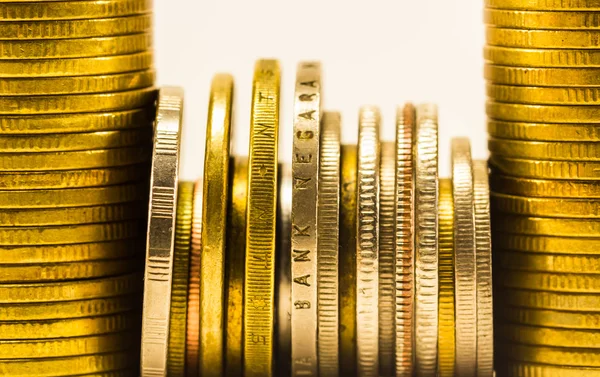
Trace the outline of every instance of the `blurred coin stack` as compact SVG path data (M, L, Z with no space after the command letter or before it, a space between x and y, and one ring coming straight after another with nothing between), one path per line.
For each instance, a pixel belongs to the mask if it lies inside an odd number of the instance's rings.
M95 375L110 376L133 376L138 374L141 295L149 168L155 95L151 43L151 4L148 0L56 1L24 1L0 0L0 375L15 376Z
M569 1L547 0L487 0L486 19L487 26L486 69L491 160L492 207L493 211L496 297L497 371L501 376L600 376L600 224L598 220L600 191L600 45L600 2L591 0Z

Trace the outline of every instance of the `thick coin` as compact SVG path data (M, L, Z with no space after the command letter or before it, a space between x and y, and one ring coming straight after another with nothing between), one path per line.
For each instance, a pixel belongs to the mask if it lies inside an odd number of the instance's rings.
M506 305L535 309L544 309L574 312L600 312L600 298L598 294L594 293L590 294L574 293L563 293L523 290L504 288L502 291L502 302Z
M596 274L600 269L600 257L595 255L566 255L534 254L532 253L495 249L498 250L496 257L500 267L513 270L561 273L584 274Z
M153 68L153 51L144 51L142 52L122 55L63 59L59 58L55 59L9 60L0 60L0 77L7 78L31 78L60 77L90 75L106 75L145 70Z
M562 347L589 348L600 349L600 335L599 331L589 330L559 329L543 328L530 326L511 324L503 324L499 326L497 333L499 337L503 339L523 344L549 346Z
M502 347L504 356L512 360L544 364L565 366L600 367L600 353L596 350L580 349L561 347L536 346L517 344L508 344L499 346Z
M577 218L600 218L600 200L596 199L536 198L498 194L493 193L492 196L493 209L499 212L522 215L544 217Z
M6 96L0 97L0 114L12 115L19 114L27 115L46 114L79 113L94 112L105 112L127 110L134 108L143 107L151 105L156 97L156 93L155 88L148 88L117 92L113 93L41 96Z
M0 3L0 14L4 20L18 21L31 20L88 19L118 17L147 13L152 10L152 2L149 0L107 0L97 1L93 0L73 1L33 1L28 0L19 2L9 1Z
M357 147L353 145L343 145L341 151L340 235L339 283L340 295L340 361L340 376L355 377L357 365L355 344L356 340L356 278L355 273L356 269L357 221L357 209L356 205L357 195Z
M510 377L600 377L600 370L597 368L591 368L558 366L523 362L509 361L511 362L505 362L499 366L498 375Z
M414 337L413 326L415 318L415 278L414 274L415 258L414 247L415 243L414 214L414 197L415 193L414 184L414 137L416 130L416 114L415 107L409 103L397 109L396 119L396 225L395 288L396 292L395 307L395 371L398 377L412 377L414 370Z
M157 107L157 117L155 125L154 148L152 158L152 173L150 181L151 190L150 197L144 285L142 327L140 377L159 376L166 376L173 271L175 232L175 216L179 170L181 128L183 113L183 89L172 87L160 88Z
M526 325L547 327L560 328L591 329L597 329L600 324L600 313L586 312L570 312L550 310L531 309L514 307L504 307L499 310L499 314L502 319L510 323L520 323Z
M600 160L600 146L595 142L546 142L499 139L492 138L488 142L488 148L492 154L516 158L533 159L556 160L587 161L593 161Z
M37 78L0 78L0 96L18 96L51 95L71 94L75 95L92 93L115 92L145 88L152 86L155 78L155 70L145 70L109 75L93 76Z
M490 8L511 9L536 10L554 10L558 11L562 10L577 11L575 10L586 11L600 11L600 0L516 0L485 0L485 6Z
M439 304L439 317L438 336L439 340L438 369L438 373L439 377L453 377L455 372L456 341L455 328L455 309L454 254L454 209L452 189L452 181L449 179L441 179L439 183Z
M489 119L487 129L490 136L501 139L518 139L532 141L559 141L564 142L575 141L573 142L585 141L589 142L596 141L600 141L600 127L594 124L564 124L542 123L529 123L509 122L492 119Z
M527 86L527 87L507 85L499 85L487 83L487 95L493 101L526 104L571 105L596 105L600 104L600 88L556 88Z
M380 166L380 142L379 138L381 117L378 109L373 107L364 107L360 109L359 120L357 190L357 209L356 282L357 286L356 311L357 334L356 338L357 360L357 374L362 377L379 376L378 339L379 324L378 305L379 220L380 186L379 174Z
M501 286L520 289L534 289L552 292L597 293L600 291L600 276L592 274L570 274L523 271L518 271L502 269L498 269L499 276L496 280Z
M600 182L594 181L564 181L536 179L518 178L497 173L491 175L491 186L496 192L520 196L554 198L600 198Z
M596 30L549 30L515 29L503 28L488 26L486 29L486 40L488 45L523 48L554 48L577 49L596 49L600 41L600 31Z
M598 71L596 68L579 67L573 68L542 68L502 66L489 63L485 65L484 74L485 79L496 84L524 86L553 87L594 87L600 85L600 78L593 73ZM552 116L546 118L556 121Z
M229 189L230 137L233 94L233 78L226 74L215 75L211 85L206 133L205 159L204 171L202 244L203 250L200 269L200 350L199 361L200 375L207 377L222 377L224 359L225 301L225 256L228 194Z
M147 32L151 30L152 26L152 16L148 14L142 14L125 17L93 19L77 20L43 20L12 22L3 22L0 26L0 34L3 40L51 39L74 38L99 37L133 34Z
M244 375L248 377L269 377L273 375L274 317L275 272L277 187L279 118L280 102L280 67L278 62L273 60L261 60L256 63L253 81L253 87L250 135L248 188L246 256L244 303ZM300 302L293 302L294 308L310 308L310 303ZM293 227L292 232L297 232L302 230Z
M185 349L187 318L187 301L189 274L189 257L191 245L191 233L194 186L194 182L180 182L178 188L178 196L176 212L173 271L168 346L167 372L169 376L185 377Z
M454 243L455 266L454 264L456 316L455 323L456 331L459 335L456 339L456 373L460 375L475 375L477 370L477 281L476 244L474 201L473 168L470 141L466 138L454 138L452 142L452 172L454 211L454 224L455 228Z
M530 217L503 214L495 216L496 221L495 231L505 232L513 232L521 234L538 235L543 235L559 237L570 237L593 238L600 237L600 223L595 219L568 219L552 218Z
M600 179L600 162L578 161L556 161L508 158L502 156L492 155L490 159L490 165L497 169L503 174L507 174L527 178L537 178L555 180L570 180L574 181L583 180L596 180Z
M526 49L505 47L493 46L486 46L484 49L484 59L490 63L502 66L556 68L578 67L582 68L589 67L596 67L600 66L600 51L596 50L552 49Z
M323 114L322 121L319 174L317 214L318 226L318 329L318 354L319 376L324 377L335 377L339 376L340 357L339 352L339 232L340 224L340 161L341 117L339 113L327 112ZM389 331L394 331L392 326Z
M433 105L421 105L417 107L416 132L414 138L415 184L415 223L415 319L414 323L415 339L415 369L418 376L435 376L437 367L438 331L438 220L437 212L438 200L438 117L437 108Z
M552 30L561 29L573 30L580 29L600 29L600 12L591 12L555 11L551 12L543 11L534 11L526 10L522 11L498 9L486 9L484 13L484 19L486 24L504 28L523 29L548 29Z
M317 345L319 319L318 312L321 308L317 291L320 287L319 273L320 253L317 252L319 230L317 222L317 213L319 186L320 132L322 115L321 110L321 65L316 62L303 62L298 65L295 85L294 108L294 120L292 162L292 205L291 220L293 229L291 236L292 255L291 264L291 302L305 302L307 307L294 306L291 313L291 338L292 376L317 376L319 372L319 363Z
M495 231L493 239L494 247L500 250L511 250L535 253L562 254L569 255L598 255L600 252L600 238L588 238L584 239L578 238L572 238L532 235L510 234Z

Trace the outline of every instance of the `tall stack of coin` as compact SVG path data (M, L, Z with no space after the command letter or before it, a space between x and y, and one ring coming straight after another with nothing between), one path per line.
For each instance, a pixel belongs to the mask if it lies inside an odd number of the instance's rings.
M14 376L102 375L107 376L137 375L143 251L144 247L150 150L154 99L151 42L151 4L148 0L58 1L23 1L1 0L0 8L0 374Z
M492 206L494 214L496 296L498 366L500 375L517 376L579 376L600 374L599 328L600 314L600 276L598 272L600 247L600 224L597 220L600 191L599 108L600 102L600 5L597 1L505 0L487 0L486 19L487 25L486 69L490 142L492 177Z

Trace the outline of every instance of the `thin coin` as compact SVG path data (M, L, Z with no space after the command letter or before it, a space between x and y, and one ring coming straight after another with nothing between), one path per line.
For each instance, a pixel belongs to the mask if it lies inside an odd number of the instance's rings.
M104 112L126 110L133 108L143 107L151 105L156 98L156 90L152 87L147 88L111 93L66 95L44 96L6 96L0 97L0 114L23 114L27 115L44 114L79 113L94 112Z
M577 11L575 10L586 11L600 11L600 1L596 0L571 0L567 1L561 0L485 0L485 6L489 8L512 9L535 10L554 10L558 11L562 10Z
M414 152L415 170L415 281L415 320L414 324L415 338L415 368L418 376L435 376L437 367L438 331L438 217L437 213L438 199L438 117L437 106L427 104L417 106L417 114Z
M590 294L574 293L561 293L503 288L502 302L506 305L521 307L532 309L544 309L574 312L600 312L600 298L598 294L594 293Z
M163 87L159 92L152 164L151 187L146 252L146 263L144 281L141 351L141 377L158 376L166 376L167 366L168 343L174 256L175 228L175 215L179 174L180 136L183 113L183 90L175 87Z
M600 256L590 255L565 255L535 254L524 252L495 249L499 250L496 256L500 267L513 270L560 273L587 274L596 274L600 269Z
M569 312L550 310L545 310L510 307L504 307L499 311L501 318L510 323L520 323L526 325L547 327L562 328L597 329L600 324L600 313L586 312Z
M600 218L600 200L595 199L537 198L499 194L494 193L492 196L493 209L499 212L530 216L544 217L575 218Z
M561 254L572 255L598 255L600 252L600 239L588 238L585 239L534 235L508 234L495 231L493 239L494 247L500 250L511 250L535 253Z
M510 232L516 230L521 234L540 235L545 235L559 237L574 237L589 238L600 237L600 223L595 219L568 219L552 218L530 217L503 214L495 216L496 220L495 231L506 231Z
M119 17L147 13L152 10L152 2L148 0L110 0L96 1L92 0L76 1L50 1L36 2L28 0L18 2L12 1L3 2L0 6L0 13L3 19L12 21L27 20L47 20L70 19L85 19Z
M340 357L339 352L339 261L340 195L340 161L341 117L339 113L327 112L323 114L322 121L319 174L317 215L318 225L318 328L318 353L319 377L335 377L339 376Z
M229 187L230 139L233 93L233 77L220 73L213 78L210 94L206 135L203 200L202 253L200 272L200 350L199 361L200 375L207 377L222 377L224 360L225 301L225 258L227 213Z
M488 45L493 45L509 47L528 48L545 48L586 49L593 49L597 48L600 38L600 31L596 30L552 30L512 29L487 26L486 31L486 40Z
M339 282L340 296L339 301L340 309L340 361L340 376L355 377L357 368L356 350L355 346L357 329L356 324L356 275L357 215L357 166L358 162L357 147L353 145L343 145L341 149L341 173L340 216L340 237Z
M279 117L280 111L280 86L281 76L279 63L274 60L259 60L255 65L251 111L248 186L246 258L244 305L244 377L269 377L273 375L274 316L275 274L277 189ZM299 301L293 303L295 308L310 308L310 303ZM297 232L303 230L294 228L291 232Z
M576 67L583 68L600 66L600 51L596 50L552 49L528 49L493 46L485 46L484 51L484 59L489 62L500 66L504 66L550 68L572 68Z
M378 308L379 230L379 215L380 183L379 179L380 161L380 142L379 138L381 118L379 110L374 107L362 107L359 116L357 191L357 218L356 273L357 294L356 301L356 316L357 334L356 338L357 358L357 372L360 377L379 376L378 340L379 320Z
M455 296L454 267L454 209L452 189L452 181L449 179L441 179L439 183L439 315L438 338L439 338L438 373L439 377L453 377L455 372L456 363L455 358L456 354L455 315L455 306L454 302Z
M191 234L194 188L194 182L180 182L178 186L178 198L176 212L173 270L173 282L172 286L168 344L167 375L185 377L185 349L187 318L187 301L189 274L189 258L191 243Z
M226 264L226 293L225 354L224 376L231 377L237 377L242 375L243 365L243 298L244 284L246 225L247 186L248 166L248 161L246 157L236 157L231 160L232 164L230 171L232 176L230 186L230 199L228 209L227 225ZM282 316L287 319L289 312L289 294L288 292L287 301L283 303L279 300L278 310L285 313L278 312L278 325L281 326L280 320ZM280 238L286 238L290 233L289 217L282 218L284 209L280 209L278 220L287 222L287 233L280 228L277 233ZM280 250L278 257L291 253L289 248ZM280 190L280 203L289 199L289 197L284 198ZM278 345L281 349L283 345L280 340ZM284 288L278 285L280 293ZM287 303L287 311L282 309ZM278 335L281 331L281 327L279 327ZM291 183L291 179L285 182Z
M473 167L470 142L467 138L454 138L452 142L452 171L455 235L454 234L455 275L456 331L459 335L456 339L456 373L460 375L475 375L477 371L477 343L478 337L477 314L477 278L475 218L474 205Z
M533 159L556 160L589 161L593 161L600 160L600 147L597 142L545 142L498 139L493 138L488 141L488 148L492 154L516 158Z
M495 101L525 104L572 105L596 105L600 104L600 88L555 88L543 87L500 85L487 83L487 94L490 99Z
M0 34L3 40L44 39L78 38L95 37L101 37L132 34L147 32L151 30L152 26L152 16L148 14L141 14L126 17L94 19L76 20L44 20L9 22L3 22L0 26Z
M596 68L579 67L571 68L545 68L517 67L503 66L491 64L485 64L484 75L485 79L498 84L524 86L553 87L594 87L600 85L600 79L594 75ZM552 116L547 118L556 121Z
M552 141L568 142L570 141L579 142L588 141L586 142L600 141L600 126L593 124L585 124L581 123L577 124L529 123L508 122L493 119L489 119L487 129L491 137L502 139L518 139L532 141Z
M416 129L416 110L412 104L408 103L397 109L396 118L396 222L395 289L396 293L395 306L395 372L398 377L412 377L414 370L414 333L413 329L415 318L415 278L414 274L415 258L414 247L415 243L414 214L414 202L415 198L413 153L414 149L414 136Z
M600 349L600 335L598 331L590 330L558 329L544 328L512 324L503 324L499 326L498 333L501 338L523 344L549 346L562 347L589 348Z
M502 364L497 372L500 375L510 377L591 377L599 377L600 375L598 368L593 368L557 366L544 364L539 364L523 362L510 361Z
M490 159L490 165L497 169L503 174L507 174L527 178L537 178L555 180L596 180L600 179L600 162L578 161L556 161L508 158L502 156L492 155Z
M553 365L569 366L600 367L600 356L597 350L589 349L580 349L561 347L536 346L517 344L506 344L503 348L503 352L506 357L512 360Z
M484 19L487 24L505 28L522 29L548 29L552 30L561 29L573 30L580 29L596 29L600 28L600 13L587 11L583 12L563 11L545 12L547 11L521 11L498 9L486 9L484 13Z
M126 221L124 222L114 222L103 224L94 224L72 225L44 227L6 227L0 228L0 245L5 246L26 246L70 244L111 241L137 237L142 233L139 225L139 221Z
M600 292L600 277L596 274L580 274L576 273L572 274L523 271L519 271L502 269L497 269L499 276L495 279L501 286L520 289L542 290L551 292L596 293Z
M600 182L594 181L563 181L521 178L513 177L497 173L491 175L491 185L496 192L520 196L552 198L600 198Z
M91 93L114 92L145 88L153 85L155 77L155 70L146 70L144 71L129 72L110 75L49 78L0 78L0 96L20 96L72 94L77 95Z
M318 62L303 62L298 65L295 85L292 172L292 209L291 216L292 226L291 243L292 247L291 272L292 283L291 288L291 302L305 302L307 307L294 306L291 313L291 330L292 376L308 375L315 376L319 374L319 363L317 345L319 319L318 310L322 309L319 304L318 290L320 286L319 272L320 256L317 252L319 230L317 220L317 209L319 188L320 130L322 116L321 109L321 68Z
M103 75L114 74L144 70L152 68L154 59L152 51L145 51L141 52L122 55L63 59L59 58L55 59L13 60L0 60L0 77L9 78L31 78L81 76L84 75Z

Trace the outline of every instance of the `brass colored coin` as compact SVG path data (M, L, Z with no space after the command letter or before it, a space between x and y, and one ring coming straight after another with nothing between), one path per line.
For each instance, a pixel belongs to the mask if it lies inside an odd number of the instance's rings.
M492 194L492 198L493 208L499 212L521 215L545 217L574 218L600 218L600 200L596 199L578 199L536 198L498 194Z
M581 349L560 347L535 346L519 344L507 344L502 346L503 352L509 359L528 362L553 365L581 367L600 367L600 352L592 349Z
M0 3L0 13L4 20L18 21L25 20L48 20L71 19L85 19L119 17L147 13L152 10L152 2L149 0L103 0L101 1L89 0L46 1L36 2L29 0L23 1L8 1Z
M524 86L553 87L570 87L587 86L591 87L600 85L600 78L593 72L597 72L597 68L578 67L574 68L545 68L517 67L503 66L491 64L486 64L484 72L485 79L497 84ZM558 122L554 117L547 116L547 119L551 119Z
M579 29L600 29L600 13L594 12L552 11L554 12L525 10L521 11L498 9L486 9L484 15L485 22L490 25L504 28L523 29L549 29L553 30L560 29L574 30Z
M499 85L487 83L487 94L490 99L499 102L505 102L525 104L570 105L596 105L600 104L600 88L568 87L561 88L504 85Z
M578 238L571 238L533 235L535 236L516 234L511 234L496 232L493 238L494 247L499 249L520 251L534 253L564 254L569 255L595 255L600 254L600 238L588 238L584 239Z
M529 67L565 68L569 67L573 68L577 67L582 68L600 66L600 51L596 50L555 49L526 49L505 47L493 46L486 46L484 49L484 59L490 63L502 66Z
M4 246L47 245L69 244L110 241L129 238L137 237L141 234L139 221L127 221L102 224L68 225L64 226L40 227L8 227L0 228L0 245Z
M174 255L173 276L170 315L168 346L167 372L168 376L185 376L185 350L187 318L187 299L189 275L189 258L191 242L192 210L193 206L194 182L180 182L178 188L178 199L176 213Z
M99 113L65 114L48 115L44 114L39 115L5 116L0 117L0 130L3 135L14 134L22 135L25 134L58 134L82 132L94 132L118 130L137 128L145 128L150 129L155 116L152 108L143 108L123 111L119 112Z
M537 254L522 252L497 249L498 251L496 256L500 267L513 270L531 271L561 273L584 274L596 274L600 269L600 256L590 255L563 255Z
M74 58L79 58L129 54L141 52L152 48L152 35L148 33L139 33L137 34L103 37L72 39L49 39L42 42L38 40L0 40L0 59L8 60L25 59Z
M502 291L502 301L507 305L535 309L544 309L574 312L600 312L600 296L595 293L590 294L572 293L563 293L523 290L504 288Z
M21 96L70 94L77 95L90 93L117 92L136 89L146 88L153 85L155 77L155 70L144 70L110 75L92 76L37 78L0 78L0 96Z
M452 181L449 179L441 179L439 183L439 282L439 310L438 345L439 349L438 362L438 373L439 377L453 377L455 372L456 341L455 334L455 313L454 294L455 290L454 275L454 207L452 193Z
M47 303L62 301L83 300L110 297L118 295L124 295L140 291L142 280L139 272L126 275L99 279L59 282L31 283L17 284L6 284L0 285L0 304Z
M498 269L498 276L495 281L500 285L506 287L520 289L540 290L552 292L594 293L600 292L600 275L596 274L574 274L552 273L526 271L504 270Z
M513 232L522 234L555 236L562 237L579 237L583 238L600 237L600 222L594 219L565 219L553 218L527 217L503 214L495 216L496 220L495 231L505 232Z
M491 176L491 183L492 187L496 192L522 196L534 197L577 198L600 198L600 182L594 181L564 181L518 178L512 177L498 173Z
M144 51L142 52L122 55L63 59L62 58L50 59L16 60L0 60L0 77L7 78L26 78L63 77L89 75L104 75L145 70L153 68L153 51Z
M523 362L510 361L502 364L497 372L499 375L509 377L600 377L600 370L597 368L593 368L557 366L544 364L539 364Z
M600 11L600 0L570 0L566 1L562 0L485 0L485 6L489 8L511 9L520 10L546 10L559 11L563 10L576 11Z
M513 29L488 26L486 29L486 36L487 44L499 46L525 48L561 48L570 49L574 48L585 49L596 49L600 40L600 31L596 30L551 30Z
M501 338L523 344L562 347L589 348L600 348L600 335L599 331L589 330L557 329L535 327L522 325L508 324L501 324L497 332Z
M596 180L600 179L600 162L576 161L559 161L519 159L508 158L501 156L492 155L490 159L490 165L497 169L503 174L507 174L527 178L537 178L555 180Z
M256 63L253 84L252 109L251 119L248 188L246 255L244 306L244 377L269 377L273 376L274 310L275 279L276 225L279 116L280 111L280 71L279 62L272 60L261 60ZM293 303L295 307L303 307L305 303ZM303 229L292 229L297 232Z
M53 39L72 38L101 37L132 34L147 32L151 30L152 26L152 16L148 14L142 14L125 17L93 19L77 20L44 20L9 22L3 22L0 26L0 34L3 40Z
M503 307L500 311L502 319L510 323L520 323L526 325L547 327L562 328L597 329L600 324L600 313L586 312L569 312L550 310L531 309L514 307Z
M576 124L526 123L508 122L491 119L488 122L488 132L491 137L502 139L517 139L533 141L587 142L600 141L600 127L596 124Z
M65 95L47 96L35 96L31 97L21 96L8 96L0 97L0 114L14 115L19 114L29 115L44 114L79 113L94 112L104 112L126 110L133 108L143 107L151 105L154 101L156 97L156 90L152 88L139 89L112 93L92 94Z
M104 205L130 202L140 200L144 200L147 193L147 185L143 182L124 185L90 188L79 188L56 190L20 190L0 191L0 208L5 209L19 209L23 208L30 211L36 208L41 209L78 207ZM2 213L0 217L11 216L9 213ZM23 217L27 214L23 213L13 215Z
M206 135L204 175L202 243L203 247L200 270L200 353L199 358L200 375L207 377L222 377L224 358L225 301L225 258L227 219L227 208L229 188L230 140L234 80L230 75L220 74L213 78L210 94Z
M47 171L106 168L131 165L149 161L150 151L145 147L128 147L126 148L90 150L86 151L52 152L8 153L0 153L0 172Z

